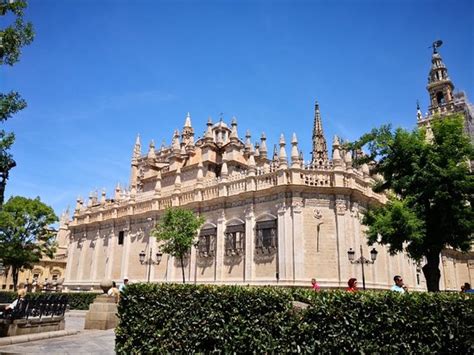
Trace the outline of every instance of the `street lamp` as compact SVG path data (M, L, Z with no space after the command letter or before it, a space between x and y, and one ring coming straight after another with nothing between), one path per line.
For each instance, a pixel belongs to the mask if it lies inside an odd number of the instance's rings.
M152 248L150 248L149 256L147 260L145 251L141 251L139 254L139 260L142 265L144 264L148 265L147 280L147 282L150 282L151 269L151 265L158 264L161 262L163 254L159 251L155 254L155 259L153 259L153 255Z
M365 277L364 264L372 264L375 262L378 253L376 249L374 247L370 252L371 261L367 259L363 256L363 252L362 245L360 245L360 254L361 254L359 258L355 259L355 251L350 248L347 253L348 254L348 258L352 265L353 264L361 264L362 270L362 274L363 290L366 290L365 281Z

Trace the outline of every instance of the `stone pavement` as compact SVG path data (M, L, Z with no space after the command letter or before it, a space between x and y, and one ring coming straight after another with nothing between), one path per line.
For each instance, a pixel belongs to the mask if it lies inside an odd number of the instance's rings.
M0 347L0 354L87 354L115 354L114 349L115 338L114 329L104 331L98 330L91 330L83 331L76 335L67 336L58 338L41 340L18 344L4 347Z
M79 334L55 338L40 340L0 347L0 354L92 354L114 354L115 336L113 329L104 331L98 330L84 330L85 312L76 311L66 313L66 322L65 329L70 331L79 330Z

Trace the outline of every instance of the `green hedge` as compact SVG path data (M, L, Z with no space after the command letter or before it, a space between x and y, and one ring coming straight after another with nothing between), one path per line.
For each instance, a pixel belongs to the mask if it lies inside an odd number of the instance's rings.
M474 349L474 298L458 294L413 293L405 295L392 292L369 292L349 293L340 291L315 293L310 290L263 287L134 284L128 286L119 304L120 323L116 330L116 352L126 354L130 353L205 352L217 351L226 353L263 352L349 352L371 352L472 353ZM311 304L307 309L299 312L292 309L291 300L302 301Z
M71 292L69 293L65 293L68 297L68 299L69 309L74 310L88 310L90 305L98 295L97 293L85 292Z
M90 305L98 294L97 293L83 292L71 292L67 293L61 293L68 296L69 309L74 310L88 310ZM0 291L0 303L8 303L13 301L17 296L16 292L4 291ZM41 293L29 293L27 297L34 297L45 294Z

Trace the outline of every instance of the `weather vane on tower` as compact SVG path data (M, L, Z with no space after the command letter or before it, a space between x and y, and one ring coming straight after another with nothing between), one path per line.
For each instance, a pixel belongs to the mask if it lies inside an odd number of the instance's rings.
M433 48L433 54L438 53L437 49L442 46L443 42L442 40L435 40L437 41L433 42L432 46L428 47L429 48Z

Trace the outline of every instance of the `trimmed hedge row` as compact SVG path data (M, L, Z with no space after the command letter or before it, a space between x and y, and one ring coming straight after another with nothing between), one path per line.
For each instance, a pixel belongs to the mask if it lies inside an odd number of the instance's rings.
M134 284L128 286L119 303L120 324L116 329L116 352L126 354L132 353L181 352L210 352L217 351L226 353L265 352L373 352L472 353L474 349L474 298L458 294L413 293L405 295L392 292L368 292L350 293L339 291L316 293L306 289L288 289L268 287L259 287ZM309 303L311 307L297 312L291 307L294 300Z
M98 294L97 293L83 292L71 292L67 293L61 293L68 296L68 301L69 309L74 310L88 310L90 305ZM8 291L0 291L0 303L9 303L18 297L17 296L16 292ZM33 298L39 295L44 295L41 293L28 293L28 297Z

